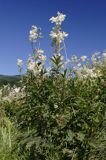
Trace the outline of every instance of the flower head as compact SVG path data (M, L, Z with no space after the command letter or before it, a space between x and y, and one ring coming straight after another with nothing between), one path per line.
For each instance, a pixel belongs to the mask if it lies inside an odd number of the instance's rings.
M87 56L81 56L81 60L84 61L87 59Z
M106 60L106 52L103 53L103 58L105 58Z
M72 65L73 64L75 64L79 62L79 60L77 56L75 55L74 54L71 58Z
M103 61L105 65L106 63L106 52L104 52L103 55Z
M38 57L37 58L41 61L45 61L46 60L46 56L44 55L38 55Z
M50 34L50 35L53 41L54 40L55 40L59 42L60 43L62 43L64 41L65 37L69 36L68 35L67 33L63 31L62 33L62 31L58 31L57 34L55 31L51 31Z
M29 33L29 38L30 42L36 42L38 38L41 38L41 32L40 31L41 29L36 27L35 25L32 25L32 27Z
M40 49L36 49L35 51L37 55L45 53L44 52L44 50Z
M17 62L18 67L22 67L23 63L24 62L20 59L18 59Z
M57 16L55 17L50 18L51 23L56 23L56 25L61 25L64 20L65 20L66 17L67 16L59 12L57 12Z
M28 70L30 71L34 71L36 64L33 60L29 60L28 65Z

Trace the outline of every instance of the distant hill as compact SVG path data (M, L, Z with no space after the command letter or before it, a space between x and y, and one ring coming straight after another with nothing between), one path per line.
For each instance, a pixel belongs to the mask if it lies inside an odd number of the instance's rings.
M0 75L0 87L4 85L10 84L11 86L15 85L19 85L20 76L18 75L11 76L7 75Z

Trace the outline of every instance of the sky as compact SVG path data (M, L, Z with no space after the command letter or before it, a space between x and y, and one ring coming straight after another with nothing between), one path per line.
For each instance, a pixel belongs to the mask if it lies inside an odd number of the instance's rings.
M9 75L14 75L18 74L17 59L19 58L23 60L24 64L26 63L29 54L32 54L31 46L30 45L28 35L29 37L29 31L32 25L36 25L42 28L42 33L44 38L41 41L41 48L45 50L45 54L48 56L47 62L52 54L53 49L51 47L51 40L49 36L50 31L53 26L49 21L50 17L55 16L58 11L59 11L67 15L66 19L62 27L65 32L69 33L69 37L65 41L67 48L68 59L73 55L81 56L82 55L87 55L89 58L95 51L104 51L106 48L106 0L0 0L0 74Z

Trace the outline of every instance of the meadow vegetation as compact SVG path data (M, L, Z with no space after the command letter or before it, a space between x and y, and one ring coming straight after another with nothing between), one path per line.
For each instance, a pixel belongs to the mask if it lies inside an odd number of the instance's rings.
M50 21L55 24L50 33L50 36L52 40L53 54L50 59L50 65L48 68L45 64L46 58L47 58L40 46L40 38L42 38L41 29L33 25L29 34L29 39L32 47L33 55L28 58L26 74L23 76L22 72L23 66L23 61L19 58L17 62L21 76L20 87L11 86L7 85L2 87L0 91L0 160L106 160L106 52L101 53L97 52L93 54L91 58L90 58L85 55L78 57L72 54L71 58L68 58L64 40L68 35L66 32L62 31L62 24L66 17L66 15L58 12L56 17L52 17Z

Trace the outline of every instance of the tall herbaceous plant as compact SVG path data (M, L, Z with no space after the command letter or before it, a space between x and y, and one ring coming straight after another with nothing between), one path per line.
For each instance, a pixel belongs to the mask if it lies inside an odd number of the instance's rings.
M41 48L40 39L43 38L40 28L34 25L31 28L29 35L29 39L32 49L32 53L29 57L27 63L27 70L26 74L22 75L23 65L23 61L19 58L17 62L21 76L21 87L13 89L8 96L12 97L8 103L14 103L17 107L12 117L13 123L18 132L16 138L16 142L15 149L20 157L24 155L24 159L31 160L88 160L101 159L105 160L106 154L106 133L105 135L106 127L106 52L101 53L97 52L92 55L91 59L83 54L81 57L74 55L68 58L66 50L65 42L65 38L67 38L69 34L62 30L62 24L67 16L57 11L57 16L50 18L50 22L54 25L50 34L53 50L53 54L50 59L50 66L48 67L45 63L47 58L43 49ZM7 97L3 97L3 100L8 100ZM15 93L13 91L14 89Z

